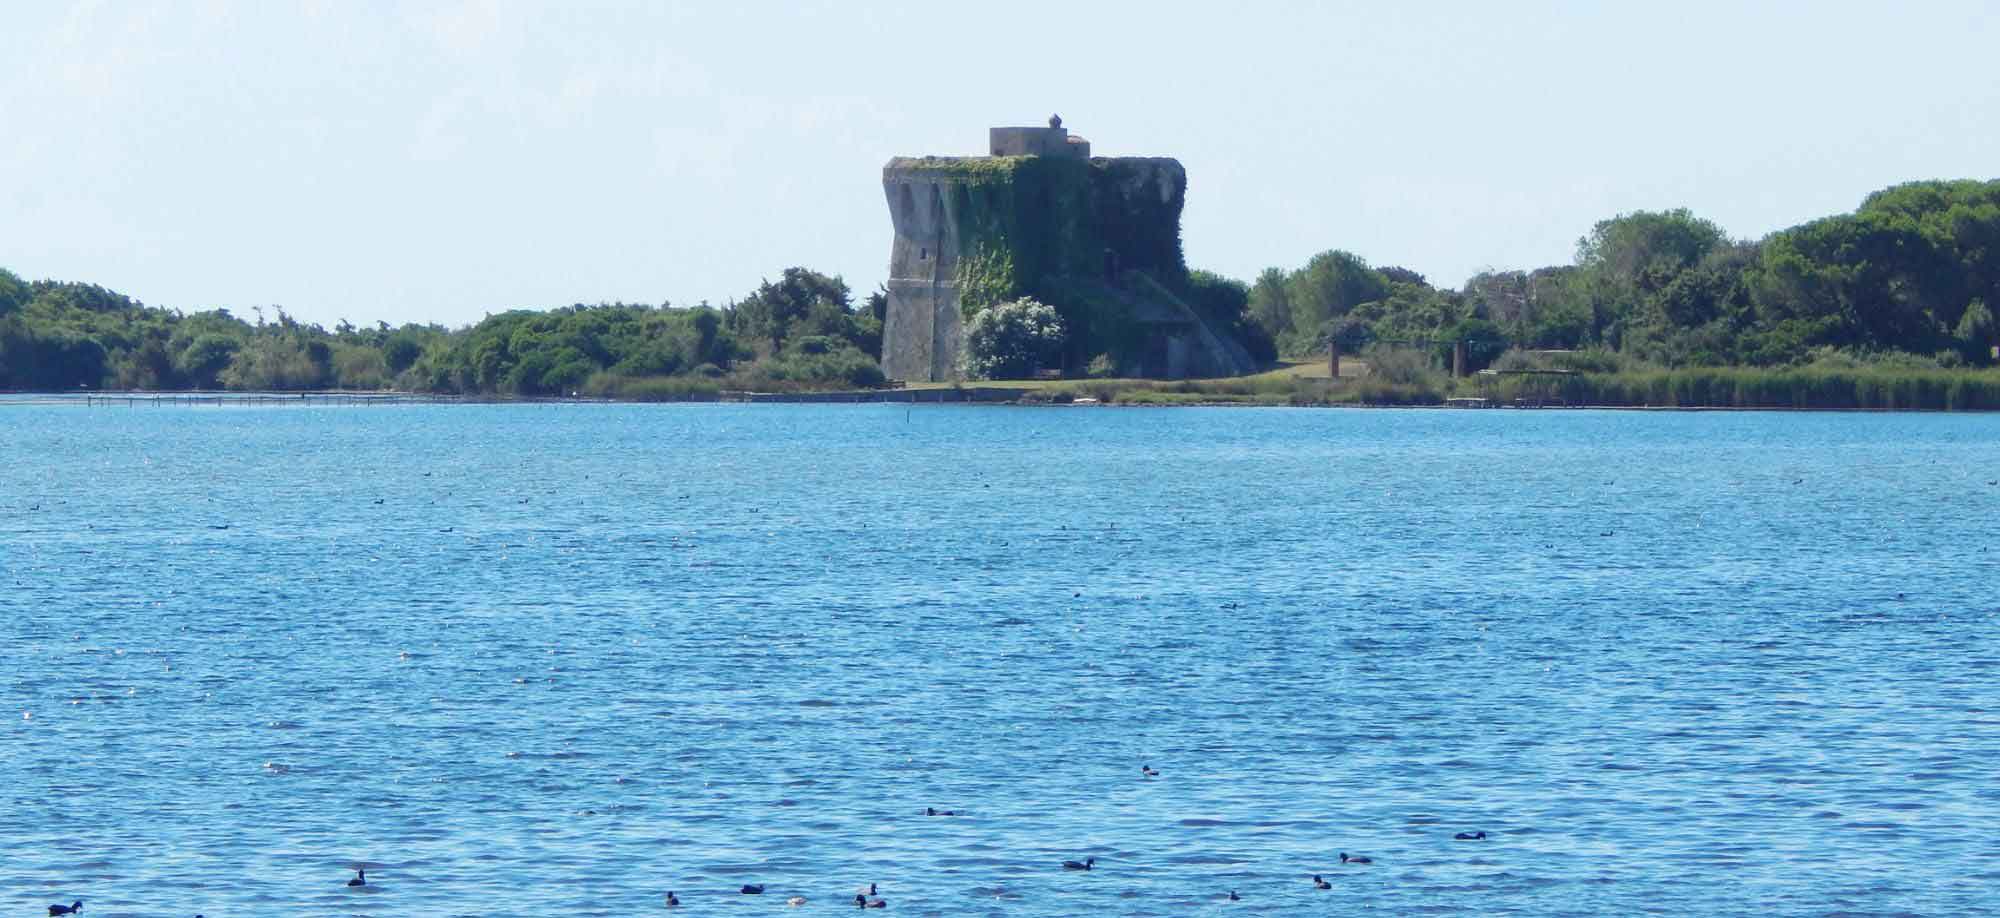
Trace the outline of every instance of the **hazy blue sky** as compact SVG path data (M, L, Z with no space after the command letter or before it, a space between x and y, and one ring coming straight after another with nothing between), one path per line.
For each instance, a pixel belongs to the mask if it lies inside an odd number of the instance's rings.
M280 304L306 320L470 322L491 311L603 300L721 302L796 263L843 275L860 295L884 279L890 234L878 169L893 154L980 154L989 124L1038 124L1054 110L1101 155L1174 155L1191 175L1184 232L1189 264L1240 277L1339 247L1455 285L1478 269L1566 263L1592 222L1622 211L1686 206L1747 237L1854 207L1867 192L1909 178L1992 177L2000 170L2000 14L1989 3L1350 3L612 4L219 2L10 3L0 35L0 264L28 277L88 280L179 309Z

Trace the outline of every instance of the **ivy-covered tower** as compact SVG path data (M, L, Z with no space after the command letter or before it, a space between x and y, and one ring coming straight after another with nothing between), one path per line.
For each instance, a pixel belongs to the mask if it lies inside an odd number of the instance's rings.
M1185 288L1187 274L1178 229L1187 184L1184 169L1171 158L1091 158L1088 144L1051 119L1048 127L992 127L988 156L894 158L883 169L883 182L894 227L882 363L888 377L912 381L957 379L963 322L976 309L1017 296L1032 296L1057 307L1071 333L1064 366L1075 371L1099 354L1108 354L1130 372L1161 376L1220 375L1248 370L1250 361L1240 346L1217 340L1172 292Z

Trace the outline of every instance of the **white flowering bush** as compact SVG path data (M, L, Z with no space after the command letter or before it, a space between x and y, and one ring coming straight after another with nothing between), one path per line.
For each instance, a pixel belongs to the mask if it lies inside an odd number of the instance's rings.
M1030 298L1022 298L992 305L976 313L965 325L962 368L966 376L973 379L1018 379L1032 377L1036 371L1058 360L1065 338L1065 330L1060 317L1053 307Z

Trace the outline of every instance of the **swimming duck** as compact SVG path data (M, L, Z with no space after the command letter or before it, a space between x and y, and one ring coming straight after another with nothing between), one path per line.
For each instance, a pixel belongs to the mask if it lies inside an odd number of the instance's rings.
M357 876L347 881L346 885L350 887L359 887L367 885L365 878L365 869L357 869Z
M57 904L48 905L48 915L55 916L74 914L81 911L83 904L81 900L77 900L68 906Z
M675 908L680 906L680 902L673 891L669 891L666 895L665 903L665 907L670 908Z
M1090 870L1094 868L1094 856L1083 862L1079 862L1072 860L1064 861L1062 867L1067 870Z
M761 884L745 884L740 889L740 893L746 895L755 895L762 894L765 890L765 886Z
M877 884L872 882L864 889L857 887L857 893L872 896L877 895Z
M1331 889L1331 884L1323 879L1320 875L1316 874L1312 876L1312 880L1316 888L1322 890L1326 890Z
M1459 832L1454 837L1455 840L1483 840L1487 838L1487 834L1482 830L1474 832Z
M1149 765L1142 764L1142 775L1149 777L1157 777L1161 773L1156 770L1151 769Z
M786 904L790 907L798 907L806 904L807 900L804 896L795 896L788 898Z
M1236 901L1240 901L1240 897L1235 890L1231 890L1228 896L1228 900L1233 902Z
M958 814L954 811L947 810L942 811L927 807L926 816L954 816Z
M1361 856L1355 856L1351 857L1347 853L1343 852L1338 855L1343 864L1373 864L1372 858Z

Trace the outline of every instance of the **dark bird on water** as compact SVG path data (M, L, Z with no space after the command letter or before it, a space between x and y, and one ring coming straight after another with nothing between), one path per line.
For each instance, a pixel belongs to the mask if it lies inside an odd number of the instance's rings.
M1149 765L1142 764L1142 775L1149 777L1157 777L1161 773L1156 770L1151 769Z
M879 898L870 900L865 895L857 894L855 897L855 904L857 908L887 908L887 901Z
M765 890L765 886L761 884L744 884L740 890L740 894L751 895L762 894Z
M83 906L81 899L68 906L57 904L48 905L48 915L53 916L68 915L80 912Z
M1228 901L1240 901L1240 897L1235 890L1231 890L1228 896Z
M927 807L926 816L954 816L958 814L954 811L948 810L942 811Z
M1347 853L1343 852L1338 855L1343 864L1373 864L1372 858L1361 856L1350 857Z
M1331 889L1331 884L1323 879L1320 875L1316 874L1312 876L1312 881L1316 888L1322 890L1326 890Z
M665 906L669 908L679 907L680 903L673 890L666 893Z
M358 887L367 885L365 877L365 869L357 869L357 876L349 880L346 885L350 887Z
M1083 862L1079 862L1071 860L1063 862L1063 868L1067 870L1090 870L1094 868L1094 856Z
M1487 838L1487 834L1483 830L1475 832L1459 832L1454 837L1455 840L1483 840Z

